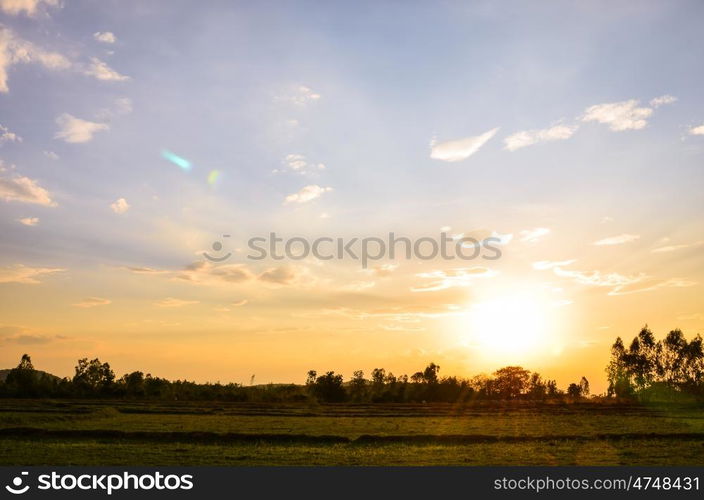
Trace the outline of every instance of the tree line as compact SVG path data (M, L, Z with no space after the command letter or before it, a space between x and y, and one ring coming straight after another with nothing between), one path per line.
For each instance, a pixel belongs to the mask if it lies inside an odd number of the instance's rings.
M685 398L704 400L704 342L699 334L689 342L678 328L669 332L663 340L656 340L654 334L646 325L631 342L627 347L619 336L611 347L611 357L606 370L609 384L608 395L624 398L635 398L646 400L680 399Z
M9 371L0 383L0 397L33 398L98 398L176 400L203 400L277 402L303 402L307 401L368 403L387 402L465 402L477 400L527 400L531 401L581 399L590 395L590 382L584 377L561 390L555 381L519 366L506 366L488 375L479 375L469 378L440 375L440 366L431 362L422 370L409 375L397 376L383 368L374 368L367 378L362 370L355 371L350 379L345 380L342 374L331 371L320 374L313 369L308 372L305 385L285 384L253 385L209 383L201 384L184 380L172 381L135 371L117 378L109 363L87 358L78 360L73 377L60 378L35 369L28 354L24 354L17 367ZM611 358L606 369L609 385L606 397L643 400L695 398L704 400L704 355L702 339L699 335L689 342L679 330L672 330L663 341L657 341L646 325L626 348L621 338L617 338L611 349Z

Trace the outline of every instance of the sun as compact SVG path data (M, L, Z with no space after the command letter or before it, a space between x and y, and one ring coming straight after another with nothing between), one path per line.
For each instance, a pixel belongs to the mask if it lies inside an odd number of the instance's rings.
M555 319L554 306L539 294L517 293L511 295L489 298L472 306L469 311L468 339L470 343L478 347L483 354L490 358L504 362L519 362L552 352L554 348Z

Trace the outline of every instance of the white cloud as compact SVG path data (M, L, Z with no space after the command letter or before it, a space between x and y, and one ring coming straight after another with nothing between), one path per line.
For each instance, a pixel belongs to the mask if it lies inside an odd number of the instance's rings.
M538 261L533 263L533 268L537 270L547 270L552 269L556 267L563 267L571 264L577 261L574 259L569 259L571 260L557 261Z
M119 198L113 203L110 206L114 213L119 214L124 214L129 210L130 206L127 201L123 198Z
M15 133L10 131L8 128L0 124L0 144L7 142L22 142L22 138Z
M71 143L82 143L90 141L95 133L100 131L109 130L108 124L93 122L81 119L67 113L64 113L57 118L56 121L60 128L55 134L55 138L62 139L66 142Z
M27 16L31 17L35 16L39 11L40 7L45 6L55 7L60 5L58 0L0 0L0 10L7 14L14 15L18 15L24 12Z
M431 143L431 152L430 157L434 159L451 162L461 161L469 157L475 153L497 133L498 127L477 136L470 137L462 139L448 141L436 143L434 139Z
M417 274L418 277L432 280L430 282L411 288L411 292L421 292L438 291L457 286L465 287L471 285L475 279L480 278L494 277L499 273L483 266L476 266L469 268L458 268L447 270L440 270L424 273Z
M624 233L624 234L619 235L602 239L594 242L593 245L600 246L609 246L623 244L631 242L638 240L641 237L638 235Z
M589 271L566 270L558 266L552 268L557 276L573 279L578 284L602 287L620 288L629 285L643 281L648 276L641 274L629 276L616 273L609 273L605 274L597 270Z
M125 81L130 79L128 76L122 75L110 67L104 62L97 58L93 57L90 64L83 70L84 74L95 77L96 79L106 81Z
M131 99L126 97L122 97L124 98L119 98L115 100L114 109L116 114L123 115L128 114L133 111L133 107Z
M154 303L155 306L165 308L176 308L199 303L199 301L195 301L185 300L169 297L155 302Z
M322 163L318 163L310 162L303 154L288 154L282 162L286 170L290 170L302 174L309 174L316 171L324 170L327 167ZM277 169L272 172L277 173L282 171Z
M593 121L608 125L612 131L636 130L644 128L647 124L647 120L651 115L654 109L645 107L638 107L639 101L634 99L626 101L600 104L594 105L586 109L582 121L588 122Z
M661 96L654 98L650 100L650 104L653 108L657 108L663 105L670 104L676 102L677 98L670 95L666 94Z
M565 140L570 138L579 127L576 125L556 125L546 129L521 131L513 134L504 139L505 149L512 151L541 142L546 142L558 140Z
M103 43L112 44L116 42L117 40L116 36L111 32L95 32L93 35L94 39L98 41Z
M60 54L46 51L25 40L16 37L12 31L4 27L0 26L0 92L5 93L9 91L8 82L8 71L11 66L21 63L36 63L53 70L71 68L71 63L67 58Z
M44 156L51 160L55 160L54 161L59 159L59 155L52 151L45 151L43 152Z
M531 229L523 230L519 233L519 237L521 242L535 243L552 231L548 228L533 228Z
M689 130L689 134L692 135L704 135L704 124L695 127L691 127Z
M65 271L65 269L57 268L30 267L19 264L18 265L6 267L0 267L0 283L40 284L39 278L43 276Z
M284 203L305 203L317 199L325 193L334 190L330 187L323 187L316 185L309 185L304 187L296 193L286 196Z
M84 299L80 302L71 305L75 307L84 308L90 308L100 306L107 305L112 302L108 299L97 297L89 297Z
M314 91L309 87L304 85L301 85L294 89L290 94L276 97L276 100L288 102L301 106L318 100L322 97L320 94Z
M39 221L39 218L35 217L29 217L20 219L19 218L19 222L24 225L29 226L34 226L38 225Z
M6 177L0 176L0 199L7 201L17 201L27 203L37 204L45 206L57 206L52 200L48 191L38 185L36 181L27 177L19 176L14 176Z
M660 247L651 250L652 253L667 253L683 249L696 247L704 244L704 241L699 241L690 244L686 244L672 245Z

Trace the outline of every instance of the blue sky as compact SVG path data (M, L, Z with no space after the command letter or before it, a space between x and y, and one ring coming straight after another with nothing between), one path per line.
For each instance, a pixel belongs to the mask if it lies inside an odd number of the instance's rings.
M248 236L271 232L311 235L435 234L444 226L458 233L482 229L514 236L497 268L501 290L540 287L556 279L579 311L567 315L572 323L585 316L597 317L577 329L558 358L531 360L555 371L583 355L573 344L599 345L587 358L598 360L584 370L601 374L601 357L617 326L634 333L646 320L663 329L681 327L693 335L702 326L701 267L704 113L700 2L354 2L167 2L0 0L0 62L6 90L0 93L0 156L4 170L0 174L0 295L17 301L3 311L8 364L25 348L20 339L36 339L35 349L58 349L69 360L82 349L102 350L128 367L140 365L141 357L108 341L118 329L115 318L131 317L136 335L181 335L196 342L198 325L224 303L247 301L252 312L232 311L205 329L217 336L231 331L235 345L248 333L296 327L321 308L416 305L410 282L420 278L419 263L401 265L393 279L360 277L354 263L305 263L290 269L301 278L274 290L258 290L250 283L227 288L206 280L193 290L164 277L198 260L198 253L225 232L240 246ZM418 359L444 357L461 370L466 358L486 370L503 359L478 360L473 341L436 334L457 327L423 316L421 330L396 330L375 349L406 367L399 343L419 349ZM352 345L335 337L319 318L311 342L331 342L325 355L332 358ZM270 378L289 380L315 359L303 359L301 365L282 363ZM467 283L456 287L467 307L490 299ZM164 148L188 159L194 166L187 173L162 158ZM185 317L164 319L160 303L168 298L189 303L168 312ZM608 295L613 281L643 290L621 298ZM30 305L40 298L52 304L43 319L34 318ZM332 293L362 280L370 286L352 297ZM194 366L193 377L223 377L223 372ZM577 262L536 271L534 262ZM155 269L154 276L134 276L129 267ZM377 323L359 328L379 339ZM59 356L46 360L60 371L66 362ZM375 356L360 351L359 364L370 364ZM93 307L72 307L88 298L97 299ZM301 344L300 338L291 335L276 342ZM309 303L290 306L303 291ZM239 252L231 265L249 265ZM659 303L650 320L641 313ZM461 299L421 300L426 305ZM169 370L169 361L160 360L156 367ZM447 276L455 271L439 261ZM252 277L267 270L254 266ZM206 181L217 170L217 183Z

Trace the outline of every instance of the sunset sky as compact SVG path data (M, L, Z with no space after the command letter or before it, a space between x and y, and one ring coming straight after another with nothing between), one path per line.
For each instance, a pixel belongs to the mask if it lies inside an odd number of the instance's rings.
M14 367L23 353L30 353L37 368L68 377L79 357L100 357L120 375L134 369L169 378L246 383L304 382L306 370L370 373L375 366L409 376L433 360L445 375L469 376L517 363L566 385L585 374L596 391L603 391L610 344L617 335L631 339L646 322L659 338L679 327L690 339L704 328L704 127L702 2L249 2L0 0L0 368ZM364 268L355 260L248 260L247 239L267 235L344 238L397 236L439 238L441 230L451 235L494 235L501 239L501 259L471 261L382 259ZM202 252L233 256L220 264L205 260Z

